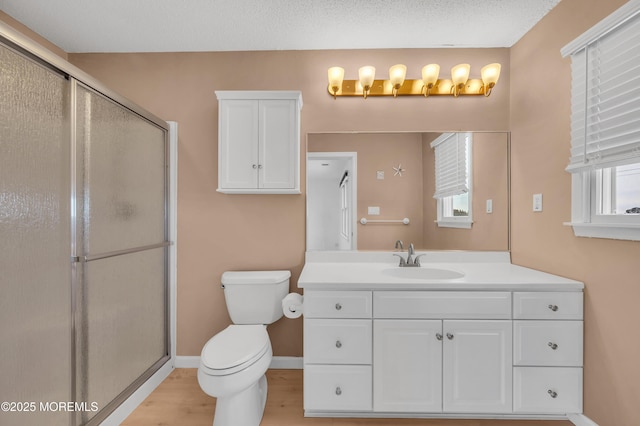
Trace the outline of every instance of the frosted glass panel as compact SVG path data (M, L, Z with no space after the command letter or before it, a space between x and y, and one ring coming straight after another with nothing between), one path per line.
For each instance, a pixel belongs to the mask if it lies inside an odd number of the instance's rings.
M22 425L69 425L69 413L40 410L39 402L71 401L70 214L69 106L68 101L69 81L0 45L0 337L0 401L32 401L37 404L35 412L21 413L0 412L0 422L3 426Z
M88 385L83 392L83 400L98 402L101 409L157 361L167 354L165 319L165 249L161 248L89 262L84 265L86 315L89 320L84 331L87 344L87 349L82 362L84 368L82 380Z
M89 90L79 86L77 93L77 136L80 166L78 175L84 187L80 203L85 228L84 253L92 255L159 243L165 239L165 132L159 128L120 106Z

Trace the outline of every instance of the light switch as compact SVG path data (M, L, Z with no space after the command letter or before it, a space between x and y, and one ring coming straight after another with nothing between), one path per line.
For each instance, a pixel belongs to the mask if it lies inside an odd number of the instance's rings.
M534 194L533 197L533 211L536 212L542 212L543 208L542 194Z
M368 215L380 215L380 207L376 206L369 206L368 209Z
M376 174L377 179L380 180L384 180L384 171L377 171Z
M487 201L486 199L486 213L491 214L493 210L492 207L492 199L488 199Z

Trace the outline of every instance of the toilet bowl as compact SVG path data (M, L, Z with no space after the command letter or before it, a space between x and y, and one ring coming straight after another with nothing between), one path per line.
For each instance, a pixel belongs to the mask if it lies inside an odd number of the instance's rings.
M272 349L265 325L231 325L210 339L203 348L198 375L198 382L205 393L217 398L214 422L214 426L258 426L261 420L267 396L267 384L265 373L272 361Z
M197 375L199 384L203 391L209 395L217 398L213 426L259 426L263 414L267 396L267 382L265 374L273 358L272 347L265 326L279 320L283 316L281 302L288 292L290 271L242 271L240 272L225 272L222 276L222 285L228 310L233 323L210 339L203 348Z

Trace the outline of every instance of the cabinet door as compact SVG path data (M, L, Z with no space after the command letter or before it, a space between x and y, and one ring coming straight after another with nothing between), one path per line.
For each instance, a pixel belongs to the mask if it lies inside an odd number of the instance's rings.
M258 125L258 101L252 100L226 100L219 103L219 136L218 140L219 148L219 188L258 188L258 138L259 134Z
M443 323L444 342L443 353L443 408L445 412L500 413L512 412L512 321L492 321L450 320Z
M295 187L296 172L299 161L299 134L297 121L296 100L260 100L259 105L260 115L259 126L260 140L259 151L259 188L279 188L286 189Z
M442 412L442 395L441 391L442 381L442 322L438 320L374 320L374 350L373 355L374 411L385 412Z

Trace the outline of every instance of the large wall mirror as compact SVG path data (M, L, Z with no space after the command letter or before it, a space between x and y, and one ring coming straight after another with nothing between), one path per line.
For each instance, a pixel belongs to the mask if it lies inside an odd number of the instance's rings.
M432 250L482 250L505 251L510 249L509 213L510 195L509 132L468 132L370 133L359 132L355 133L308 133L307 141L307 251L358 250L393 250L396 240L403 240L405 247L412 242L417 249ZM438 154L439 172L464 173L462 188L436 197L436 148L448 144L456 147L452 158Z

